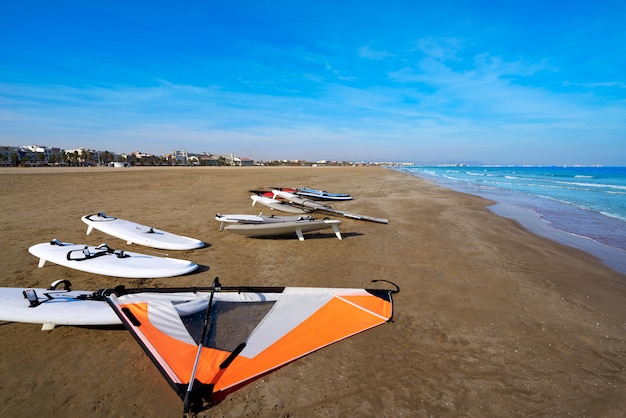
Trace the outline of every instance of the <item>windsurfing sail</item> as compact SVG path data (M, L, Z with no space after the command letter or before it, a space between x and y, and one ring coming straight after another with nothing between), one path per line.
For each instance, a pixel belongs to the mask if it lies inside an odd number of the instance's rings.
M217 279L212 287L201 289L117 289L107 296L107 301L184 402L184 412L188 412L191 404L203 400L210 401L212 396L232 388L328 345L389 321L392 316L392 294L399 290L335 288L273 287L252 288L242 287L222 287Z

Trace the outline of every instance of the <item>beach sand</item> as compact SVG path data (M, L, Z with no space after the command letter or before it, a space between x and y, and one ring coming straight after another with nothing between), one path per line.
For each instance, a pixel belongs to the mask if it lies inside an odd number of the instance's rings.
M626 277L602 265L590 255L528 233L515 222L490 213L486 200L444 189L404 173L376 167L238 168L150 168L0 169L0 287L46 287L56 279L70 279L74 289L93 290L123 284L130 286L209 286L217 275L223 285L354 287L386 287L370 280L383 279L396 283L402 290L394 296L394 321L327 347L247 384L198 417L286 417L559 416L615 417L626 412ZM59 327L44 333L34 324L0 323L0 415L7 417L30 416L66 416L173 417L183 415L181 401L129 333L121 327L110 329ZM252 207L247 190L272 186L306 186L353 194L355 201L334 203L335 208L390 220L388 225L342 218L343 241L336 239L331 230L308 234L304 242L293 239L251 239L218 230L215 213L271 213L268 208ZM29 246L53 239L95 245L105 242L116 248L193 260L202 266L200 273L169 279L132 280L92 275L51 264L37 269L37 259L26 251ZM94 230L88 237L81 216L99 211L205 241L209 247L193 251L169 252L133 246Z

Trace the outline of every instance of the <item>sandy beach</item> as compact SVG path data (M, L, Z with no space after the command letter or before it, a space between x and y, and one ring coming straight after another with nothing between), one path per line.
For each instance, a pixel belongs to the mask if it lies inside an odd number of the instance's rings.
M345 417L570 416L609 417L622 416L626 410L626 276L608 268L588 254L533 235L513 221L490 213L487 200L447 190L403 173L377 167L237 168L152 168L0 169L1 232L0 287L46 287L56 279L70 279L74 289L94 290L121 284L134 287L209 286L217 275L223 285L355 287L377 287L370 280L389 279L402 289L394 298L394 321L316 352L244 386L198 417ZM1 379L0 384L0 414L5 417L60 416L181 417L182 402L127 331L123 327L106 329L60 327L43 333L38 325L0 322ZM340 227L344 240L337 240L330 230L308 234L306 239L251 239L218 230L215 213L270 213L268 208L251 207L248 190L276 186L305 186L352 194L356 200L332 204L336 208L391 220L387 225L344 218ZM98 276L47 263L42 269L26 248L52 239L94 245L106 242L113 247L192 260L201 266L199 273L174 278L137 280ZM95 230L89 237L79 217L99 211L205 241L209 246L195 251L169 252L132 246Z

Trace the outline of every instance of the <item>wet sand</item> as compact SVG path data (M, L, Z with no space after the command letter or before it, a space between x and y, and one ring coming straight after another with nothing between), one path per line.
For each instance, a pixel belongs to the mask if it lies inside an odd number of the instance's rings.
M46 287L56 279L69 279L75 289L93 290L123 284L130 286L209 286L217 275L223 285L377 287L370 280L383 279L396 283L402 290L394 298L394 321L332 345L247 384L198 416L214 417L429 416L621 416L626 410L626 276L607 268L590 255L531 234L514 221L496 216L487 209L488 201L437 187L410 175L376 167L244 168L182 168L0 169L0 287ZM0 384L0 415L5 416L80 416L173 417L182 415L182 402L124 328L100 329L64 326L43 333L38 325L0 322L1 379ZM333 203L333 207L390 220L388 225L342 218L341 241L329 230L307 234L305 239L251 239L218 230L215 213L271 213L267 208L252 207L247 190L274 186L305 186L353 194L355 201ZM28 246L53 239L95 245L106 241L111 247L193 260L202 266L199 273L176 278L137 280L98 276L51 264L37 269L37 259L27 252ZM80 216L100 211L206 241L207 248L179 252L154 250L133 246L94 230L88 237Z

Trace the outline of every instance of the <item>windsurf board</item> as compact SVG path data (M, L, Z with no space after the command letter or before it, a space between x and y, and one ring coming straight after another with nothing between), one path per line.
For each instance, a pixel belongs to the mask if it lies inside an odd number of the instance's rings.
M305 187L303 188L297 188L293 193L301 197L317 200L343 201L353 199L351 195L343 193L331 193L326 191L313 189L309 187ZM289 192L289 190L285 190L281 190L284 191Z
M349 218L369 221L387 224L389 221L388 219L373 217L334 209L331 207L321 202L302 198L292 193L286 192L279 190L273 190L274 195L283 199L288 202L293 207L301 208L307 212L318 211L336 214Z
M88 235L95 229L117 238L125 240L129 244L137 244L154 248L168 250L189 250L203 247L205 244L200 240L164 231L159 229L134 222L106 215L102 211L96 214L86 215L80 219L89 226L86 233Z
M267 237L294 234L294 232L300 241L304 240L304 232L309 232L331 228L340 241L342 237L338 227L342 222L338 220L317 220L307 216L302 219L276 222L254 223L236 223L225 227L224 229L230 232L249 237Z
M55 239L48 243L42 243L31 246L28 250L31 254L39 258L39 268L43 267L47 261L78 270L96 274L126 278L159 278L183 275L194 271L199 265L190 261L172 258L160 257L113 249L106 244L98 246L90 246L82 244L65 243Z
M65 280L59 280L52 283L49 288L0 288L0 321L42 324L42 330L51 330L57 325L94 326L121 325L120 319L103 299L97 300L89 298L93 291L69 290L69 283ZM68 283L65 289L56 288L63 283Z
M306 220L312 220L312 216L306 215L286 216L264 215L261 213L257 215L241 214L221 214L217 213L215 219L220 222L220 232L224 229L225 223L257 224L270 223L292 222Z
M300 207L293 206L290 202L279 200L264 196L256 195L252 195L249 197L253 200L252 207L257 203L261 204L270 208L276 210L289 213L309 213L311 210L306 210Z

